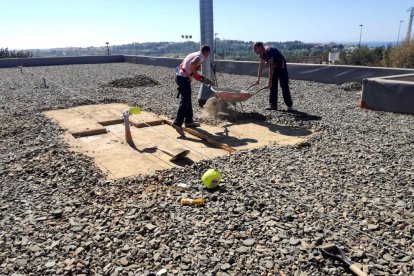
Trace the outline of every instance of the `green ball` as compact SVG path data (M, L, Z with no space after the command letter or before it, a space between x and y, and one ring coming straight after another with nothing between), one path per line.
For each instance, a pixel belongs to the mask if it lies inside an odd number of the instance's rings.
M213 169L209 169L203 174L202 178L202 182L206 189L212 189L216 188L221 181L222 180L221 175L217 170Z

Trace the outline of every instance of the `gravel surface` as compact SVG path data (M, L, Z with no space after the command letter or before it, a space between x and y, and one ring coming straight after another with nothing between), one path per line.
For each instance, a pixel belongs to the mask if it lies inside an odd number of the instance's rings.
M324 258L318 248L321 244L334 243L341 247L352 260L361 264L364 271L372 275L414 275L414 202L414 116L372 111L356 108L362 87L354 84L334 85L291 80L291 88L296 112L266 111L268 92L260 93L244 103L244 113L224 114L220 120L239 121L250 119L266 120L276 125L307 128L318 132L308 142L293 146L270 145L259 149L240 152L212 160L200 162L184 168L173 168L152 176L145 176L109 181L88 157L72 152L58 136L65 131L43 115L42 111L99 103L126 103L139 106L144 110L174 118L178 104L173 76L174 70L169 68L120 63L111 64L78 65L26 68L23 75L18 68L0 69L0 212L0 274L43 275L69 274L126 275L352 275L340 263ZM219 189L209 192L202 188L200 177L210 167L218 168L224 178ZM217 77L220 85L242 89L254 82L255 77L221 74ZM180 206L179 198L204 196L206 206ZM134 80L138 77L159 82L141 86L139 82L124 88L117 84L121 79ZM194 85L193 101L196 117L205 124L215 122L202 116L197 104L198 85ZM43 87L42 76L46 77L48 88ZM281 101L278 108L286 108Z

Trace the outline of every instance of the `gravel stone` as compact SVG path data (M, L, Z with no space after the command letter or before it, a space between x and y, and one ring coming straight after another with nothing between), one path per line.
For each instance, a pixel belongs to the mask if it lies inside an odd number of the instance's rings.
M256 240L254 239L245 239L247 240L243 240L243 244L246 246L251 246L255 244L256 242Z
M198 83L194 81L192 98L195 119L205 125L253 123L265 125L269 130L289 135L313 132L308 141L290 147L272 144L158 172L153 175L142 175L109 181L90 157L74 152L62 138L66 130L49 119L41 112L92 104L126 103L174 120L179 105L173 68L121 63L37 67L19 68L0 69L0 245L0 275L206 275L340 275L352 275L342 267L320 255L319 246L334 242L369 275L411 275L414 270L413 256L414 214L414 119L412 115L373 111L359 108L361 85L353 83L338 85L296 80L289 81L296 112L286 112L280 91L278 111L266 111L268 92L259 93L243 103L243 109L230 106L215 118L205 117L197 102ZM243 89L255 82L255 77L218 73L219 86ZM214 191L204 190L199 177L212 166L224 176L220 188ZM178 199L185 196L203 196L207 203L201 208L182 208ZM358 232L364 232L401 250L397 251ZM42 76L48 77L48 88L43 87ZM241 141L235 136L234 143L254 143L254 141Z

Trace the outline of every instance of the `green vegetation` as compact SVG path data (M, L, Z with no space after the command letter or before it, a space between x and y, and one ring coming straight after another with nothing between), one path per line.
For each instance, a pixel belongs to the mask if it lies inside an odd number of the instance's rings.
M353 50L348 52L342 51L340 56L340 60L339 64L349 65L372 66L381 66L383 59L384 59L385 49L391 49L391 46L386 47L377 47L372 49L367 47L362 46Z
M10 50L7 48L0 48L0 59L9 58L23 58L32 57L32 55L27 51L21 51L23 50L18 51L14 50Z
M341 52L341 58L339 64L350 65L372 66L383 67L410 68L414 68L414 40L409 41L404 41L401 45L394 47L389 46L385 47L379 47L371 49L366 47L361 47L349 52Z
M368 48L367 46L356 47L333 43L326 44L306 43L299 41L277 42L264 42L268 45L272 45L278 48L290 63L303 63L326 64L328 63L329 52L340 52L340 60L335 64L346 65L373 66L382 67L414 68L414 40L403 42L401 45L393 47L389 45L385 47ZM109 46L109 51L111 55L138 55L162 57L177 58L181 58L191 52L199 50L199 43L191 41L184 42L158 42L136 43ZM45 57L68 56L103 55L107 55L107 46L89 47L84 48L76 47L60 48L41 50L32 50L31 53L20 51L10 51L6 48L0 50L0 58L23 57ZM216 47L215 58L221 60L258 61L258 57L252 52L253 41L225 40L216 39L215 44Z
M385 65L389 65L388 64L392 67L405 68L414 68L414 40L410 40L412 41L406 41L401 44L401 46L393 48L390 52L388 58L388 63L383 64Z

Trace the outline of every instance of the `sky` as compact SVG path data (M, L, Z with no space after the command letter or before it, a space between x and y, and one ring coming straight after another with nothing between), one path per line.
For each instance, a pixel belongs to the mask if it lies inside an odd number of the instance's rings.
M200 19L199 2L205 0L0 0L0 48L18 49L38 49L68 47L106 46L105 41L112 45L128 44L134 42L155 42L164 41L177 42L184 41L181 35L192 35L192 41L200 42ZM218 39L227 39L249 41L290 41L297 40L305 42L358 42L361 34L361 41L397 41L400 29L400 40L406 36L410 12L406 10L414 6L414 0L248 0L213 0L214 33Z

